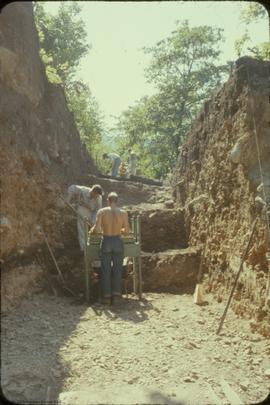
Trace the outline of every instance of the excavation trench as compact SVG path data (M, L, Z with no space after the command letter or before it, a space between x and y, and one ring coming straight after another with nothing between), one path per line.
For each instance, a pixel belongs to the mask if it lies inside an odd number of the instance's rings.
M199 265L200 255L199 249L188 247L188 238L185 229L183 210L176 208L167 208L164 202L154 203L147 202L134 205L125 206L128 212L130 220L134 216L140 215L141 221L142 249L141 255L142 259L143 287L143 292L168 292L177 293L194 290ZM84 255L79 251L76 231L76 220L73 216L67 225L69 232L65 233L64 248L55 250L55 256L58 264L63 273L69 288L82 298L85 290L84 261ZM123 292L131 293L133 289L131 260L124 268ZM52 261L43 248L39 256L44 268L49 269L51 277L57 279L57 275ZM93 303L98 299L99 290L97 274L101 270L96 266L92 279L92 287L91 294ZM56 282L55 288L59 289L60 285ZM124 196L130 201L129 193ZM130 184L125 187L129 190ZM172 206L172 202L166 204Z
M78 184L100 183L106 192L115 191L120 195L120 205L127 209L130 218L135 215L141 215L143 292L177 292L193 290L196 280L196 276L199 266L199 253L197 249L187 247L188 235L186 234L183 210L175 207L171 197L172 193L171 188L129 181L122 182L120 181L92 176L88 176ZM51 294L59 296L66 295L72 297L70 293L63 287L54 263L46 245L41 237L39 243L5 262L5 271L2 278L2 307L6 310L19 303L24 294L31 294L31 288L37 284L36 290L44 288ZM72 211L58 199L55 192L56 215L55 221L44 227L51 248L68 287L82 301L85 292L84 257L80 251L77 236L77 228L76 217ZM132 264L125 268L126 281L123 290L132 293ZM95 274L92 280L92 302L96 302L99 292L99 288ZM16 293L16 287L20 283L22 287L20 293ZM53 239L57 234L58 240ZM50 198L50 205L52 200L53 194Z
M199 249L188 247L187 238L184 222L184 215L183 210L163 207L153 208L150 203L145 205L141 204L128 209L129 218L140 215L141 223L142 255L143 292L178 292L193 291L195 284L199 266L200 254ZM132 277L132 265L130 260L124 269L125 287L125 291L131 293L133 288ZM97 297L96 284L94 280L93 287L92 296ZM84 282L81 271L81 286ZM81 267L85 266L81 258Z
M160 188L146 189L140 194L141 185L106 180L108 189L119 188L130 217L141 214L142 234L143 299L139 301L132 293L120 308L102 306L97 303L99 290L97 283L93 283L93 300L89 306L84 299L84 260L77 241L76 219L68 208L62 208L61 215L64 220L62 246L52 244L52 248L68 287L75 292L76 298L63 290L51 258L45 245L40 246L33 264L21 265L9 272L9 289L13 285L13 295L18 295L18 284L21 292L20 303L16 309L5 313L2 319L2 388L5 396L13 402L48 401L59 400L61 405L95 403L115 403L131 404L135 403L170 404L180 403L184 405L214 403L213 395L221 405L229 402L223 389L225 379L244 403L254 403L264 399L267 394L266 383L261 371L269 368L269 348L258 334L250 335L249 321L241 320L231 312L224 326L224 334L217 339L216 331L224 306L206 295L206 306L193 305L193 295L201 254L199 248L188 246L183 211L175 206L170 199L169 189ZM132 278L129 274L126 285L128 292L132 292ZM50 274L55 293L44 277L45 273ZM245 357L252 352L252 362ZM234 360L237 353L237 368Z
M256 150L257 141L267 189L269 185L269 62L244 57L237 60L228 81L205 104L186 135L188 150L186 164L180 154L175 170L175 202L186 208L184 224L182 211L176 207L171 197L172 190L152 181L135 178L121 181L99 176L93 160L82 143L74 119L68 108L63 88L48 82L43 64L39 55L39 44L31 2L15 2L1 13L0 79L1 83L1 130L2 134L0 155L2 172L1 185L1 264L5 268L1 273L1 387L5 396L13 402L55 401L66 391L72 391L75 397L61 398L61 404L85 402L75 392L92 388L85 403L128 403L120 393L119 386L129 395L131 387L150 390L147 398L134 391L131 403L201 404L233 402L224 393L225 380L234 391L234 403L259 403L269 392L270 360L268 343L258 332L269 338L269 299L265 309L265 287L270 268L265 256L269 245L264 221L260 219L251 253L240 283L246 287L235 295L235 312L229 311L221 336L216 336L216 331L247 234L257 214L256 199L261 198L258 187L261 181ZM57 197L71 184L90 186L100 183L106 192L115 191L119 194L121 206L126 206L130 214L140 213L142 218L144 299L140 301L131 295L122 308L102 307L96 302L87 305L84 300L84 262L78 246L76 219ZM208 221L210 225L205 253L205 268L213 277L204 281L210 292L206 297L210 305L194 306L192 295L185 292L193 292L200 259L199 247L204 240ZM45 233L67 285L82 301L76 299L64 290L40 231L40 225ZM240 399L235 402L235 392Z
M97 278L93 277L92 300L89 307L84 300L85 283L84 272L84 258L78 247L76 218L68 208L63 206L62 210L64 230L62 244L52 245L52 250L58 265L64 277L67 287L75 293L75 297L63 288L52 259L45 244L40 244L34 254L30 254L28 258L34 257L32 264L28 264L26 255L25 262L14 259L13 269L9 269L4 287L4 296L17 296L17 309L11 312L6 311L6 320L3 324L4 338L4 360L3 383L4 392L7 398L17 401L25 400L56 399L61 392L66 390L64 379L71 371L72 364L62 358L62 351L84 323L84 317L88 310L92 310L95 317L105 316L111 321L117 318L117 311L112 308L95 308L98 299L99 289ZM188 247L183 212L175 207L170 199L170 190L160 187L128 182L119 182L107 179L100 179L106 192L117 189L130 217L140 214L142 227L142 256L143 290L144 294L142 302L132 295L132 283L131 266L127 266L125 287L130 296L124 305L122 314L124 322L137 324L150 318L148 314L153 308L148 294L152 292L159 293L155 299L167 292L178 293L192 292L196 279L199 257L197 250ZM29 352L30 346L37 354L34 359ZM21 295L16 291L19 283L21 287ZM32 345L26 344L30 336ZM93 183L99 183L97 177ZM71 363L77 363L75 357ZM7 301L6 310L10 309ZM86 347L89 343L82 343ZM26 362L29 366L25 367Z

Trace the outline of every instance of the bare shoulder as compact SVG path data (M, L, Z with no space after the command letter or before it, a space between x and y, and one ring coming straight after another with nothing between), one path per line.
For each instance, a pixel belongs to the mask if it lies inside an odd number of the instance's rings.
M127 214L127 211L123 210L125 209L120 209L120 213L124 216L128 215Z
M107 207L102 207L104 208L100 208L98 211L99 216L100 215L108 211Z

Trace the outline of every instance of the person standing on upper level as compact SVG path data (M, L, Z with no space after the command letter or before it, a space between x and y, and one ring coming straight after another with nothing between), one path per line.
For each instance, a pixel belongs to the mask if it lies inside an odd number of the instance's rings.
M109 158L112 162L112 172L111 176L113 177L117 177L119 168L121 163L121 159L119 155L115 153L104 153L103 155L103 159Z
M128 150L129 154L129 171L130 175L136 176L137 169L137 165L139 157L138 156L135 152L130 149Z

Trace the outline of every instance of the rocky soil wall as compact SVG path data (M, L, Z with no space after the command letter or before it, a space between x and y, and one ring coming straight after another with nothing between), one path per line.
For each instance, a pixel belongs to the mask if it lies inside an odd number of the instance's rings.
M130 217L139 214L141 219L141 227L142 249L145 252L161 252L170 249L178 249L188 247L187 242L184 219L184 210L176 209L167 209L163 207L162 209L153 209L153 207L141 207L145 209L140 211L139 206L127 211Z
M172 293L177 293L186 292L193 293L196 284L199 267L200 256L195 248L189 248L180 250L174 249L168 250L164 252L160 252L155 254L145 253L142 255L143 275L143 287L144 291L158 291L162 292L166 291Z
M70 218L64 218L63 209L57 200L57 193L64 192L67 186L87 173L97 174L97 169L81 141L72 114L68 109L64 92L61 86L54 86L47 81L44 67L39 56L39 42L33 16L32 2L15 2L3 7L0 16L0 151L1 175L1 221L0 225L1 239L2 292L6 291L5 296L12 296L11 290L5 288L11 276L7 274L24 260L26 256L44 245L44 238L40 232L41 226L47 235L51 245L55 250L61 243L63 233L67 232L68 225L63 223ZM27 289L24 272L31 274L29 281L34 282L35 274L23 266L16 274L17 285L21 285L21 292ZM38 270L36 274L38 280Z
M266 289L269 276L269 264L266 259L269 246L265 208L261 199L270 201L270 133L269 125L270 115L269 92L269 63L246 57L236 61L235 68L227 82L212 99L205 103L188 136L186 145L188 149L187 160L180 156L173 178L174 186L174 194L178 205L185 210L185 219L188 232L190 246L205 246L205 258L204 271L206 275L208 289L216 293L219 300L224 300L231 286L249 237L254 219L259 217L249 255L245 262L234 303L235 310L245 315L263 320L269 335L269 302L266 298ZM265 188L265 193L258 187L261 183L260 170L257 151L258 144ZM252 301L254 306L249 306Z
M82 144L72 115L68 109L63 89L48 83L43 65L39 56L39 42L34 22L32 4L28 2L15 2L4 7L0 16L0 36L1 40L0 53L0 122L1 166L3 170L1 174L1 229L2 233L1 254L2 258L12 255L33 245L38 242L36 225L50 217L50 221L54 223L55 211L55 199L51 197L52 191L61 192L61 185L65 186L73 181L74 177L87 173L97 174L95 166ZM59 226L56 221L54 226Z

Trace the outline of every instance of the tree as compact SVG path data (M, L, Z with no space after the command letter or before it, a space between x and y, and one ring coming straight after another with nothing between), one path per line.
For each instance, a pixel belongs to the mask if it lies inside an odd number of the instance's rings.
M128 155L127 151L130 146L131 148L140 155L140 168L144 175L152 177L157 176L159 177L168 171L167 163L168 159L165 159L165 170L159 170L159 164L162 159L161 154L155 152L157 140L155 136L157 131L157 125L155 125L155 119L158 113L158 97L154 96L150 97L145 97L138 102L135 106L131 107L121 115L116 129L118 150L123 159L128 159Z
M260 22L268 17L266 9L262 5L258 3L251 2L247 4L246 3L240 16L240 21L246 25L245 32L236 40L234 44L234 48L238 57L243 56L246 54L251 55L259 59L268 60L270 59L270 42L262 42L255 46L251 47L250 48L251 38L248 32L248 28L250 24Z
M76 75L77 69L81 60L91 48L87 43L87 35L83 21L80 15L82 7L74 1L70 4L61 1L57 14L53 15L45 11L44 6L41 2L34 3L34 15L40 42L40 54L46 68L46 73L49 81L55 84L61 84L65 91L69 108L73 112L75 121L81 138L85 143L92 156L102 143L103 125L103 119L96 99L94 98L88 85L76 79Z
M267 17L267 13L266 9L259 3L251 2L247 4L246 4L244 9L241 14L240 19L243 23L249 24L253 22L258 22L262 19Z
M45 12L44 5L40 2L35 2L34 9L35 20L39 36L40 44L40 53L50 79L58 83L62 82L66 88L74 78L77 69L82 58L89 51L90 47L86 42L87 38L84 22L80 17L80 13L82 8L77 2L70 3L61 1L57 14L55 15Z
M157 86L157 95L142 99L139 103L122 115L119 122L119 128L125 136L127 145L137 144L144 153L148 153L154 166L154 172L158 177L163 176L174 167L179 152L178 149L185 139L188 130L202 103L220 84L228 70L228 65L218 65L218 60L220 53L220 42L222 38L222 30L213 28L208 26L190 27L187 20L181 23L177 23L177 27L170 36L151 47L143 50L153 56L149 66L146 70L146 78ZM144 140L146 135L148 140Z
M69 90L67 93L67 99L70 110L73 112L74 116L80 135L81 139L85 142L89 150L93 151L96 144L100 143L102 139L103 125L103 118L96 100L93 96L90 89L88 85L80 81L75 81L69 86Z

